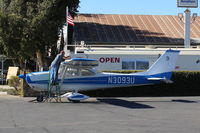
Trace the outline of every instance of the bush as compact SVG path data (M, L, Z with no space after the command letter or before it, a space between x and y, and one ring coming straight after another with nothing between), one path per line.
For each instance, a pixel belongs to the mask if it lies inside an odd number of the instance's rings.
M14 87L16 91L17 89L18 91L18 88L20 84L20 80L18 76L11 76L9 80L8 79L8 84L10 87Z
M90 91L85 91L80 93L82 93L90 96L97 97L131 97L136 96L134 97L147 96L200 96L200 71L174 71L172 75L172 81L174 81L174 83L170 84L163 84L153 85L139 86L127 87L115 88L98 90ZM123 71L119 70L121 71L106 71L104 72L124 73L130 73L139 72L137 71L133 71L129 70L127 71ZM38 92L33 91L29 91L32 90L31 89L27 89L29 90L27 97L28 96L33 96Z
M136 96L199 96L200 94L200 71L174 71L172 75L172 81L174 81L174 83L170 84L162 84L154 85L138 86L128 87L114 88L102 90L88 91L82 92L85 94L90 96L101 97L103 96L108 97L116 97L123 96L127 97ZM119 70L121 71L105 71L108 72L113 72L118 73L116 72L125 73L129 73L138 72L136 71L123 71Z

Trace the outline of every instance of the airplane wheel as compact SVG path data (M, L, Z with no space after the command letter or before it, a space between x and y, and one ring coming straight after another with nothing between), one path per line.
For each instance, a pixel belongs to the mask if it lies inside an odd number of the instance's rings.
M73 103L79 103L81 101L79 100L72 100Z
M44 98L43 99L43 95L38 95L36 100L38 101L36 102L43 102Z
M79 103L81 101L79 100L71 100L69 97L68 99L69 101L75 103Z

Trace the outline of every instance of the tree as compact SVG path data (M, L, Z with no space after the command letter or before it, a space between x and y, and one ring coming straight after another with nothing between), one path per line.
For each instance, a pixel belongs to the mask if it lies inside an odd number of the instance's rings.
M77 11L79 0L11 0L0 0L0 47L2 47L4 54L10 57L16 58L22 67L25 59L34 59L37 63L39 67L43 67L45 64L45 59L48 49L56 44L58 37L58 32L62 27L66 20L66 7L67 5L72 12L72 16Z
M24 41L22 40L23 34L23 19L19 17L12 14L4 14L0 13L0 33L0 46L3 54L7 55L8 57L12 57L16 58L21 66L22 66L23 62L23 60L27 58L27 56L24 51L23 45L19 45L24 43L21 43Z

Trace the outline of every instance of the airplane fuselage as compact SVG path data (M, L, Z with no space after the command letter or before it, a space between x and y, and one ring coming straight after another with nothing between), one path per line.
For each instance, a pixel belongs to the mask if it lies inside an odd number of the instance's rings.
M60 82L61 91L65 92L72 91L91 90L96 89L100 89L111 88L120 87L137 86L147 84L152 84L159 83L159 81L151 81L147 80L148 76L148 75L127 74L110 73L99 73L93 76L80 76L65 78L62 83L61 80L62 79L57 80ZM26 75L26 80L29 85L34 89L40 91L47 91L49 86L49 73L48 71L46 72L41 72L31 73ZM55 87L52 89L55 90Z
M99 73L94 69L98 64L97 60L91 59L75 58L65 62L61 63L58 73L58 79L59 87L61 92L67 94L63 94L71 101L78 101L83 100L89 97L82 94L77 93L78 91L87 90L105 89L108 88L125 87L136 86L153 84L166 83L172 83L171 78L173 69L174 70L177 58L180 51L172 50L167 50L164 54L160 56L158 60L146 71L142 72L128 74L110 73ZM50 86L50 75L49 70L45 72L39 72L31 73L24 75L19 75L19 77L25 79L28 84L35 90L40 91L52 91L50 92L56 91L58 86ZM40 102L44 99L38 95L37 100Z
M98 64L98 61L91 59L75 58L65 62L61 63L58 74L58 81L61 92L77 92L83 90L89 90L102 89L120 87L138 86L142 85L157 84L165 82L166 83L171 83L172 81L170 80L172 75L172 71L174 70L177 58L180 51L172 50L167 50L164 54L160 56L158 60L146 71L142 72L128 74L112 73L106 73L104 72L100 73L95 70L95 68ZM29 85L35 90L42 91L49 91L50 76L49 71L44 72L37 72L31 73L24 75L19 75L19 77L25 79ZM56 86L53 86L52 91L56 90Z

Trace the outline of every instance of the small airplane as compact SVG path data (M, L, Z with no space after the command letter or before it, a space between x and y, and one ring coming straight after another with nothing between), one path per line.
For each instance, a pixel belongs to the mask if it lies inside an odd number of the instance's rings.
M127 74L111 73L103 72L99 72L94 68L98 65L98 61L94 59L80 58L74 58L65 61L61 63L58 74L58 79L60 90L63 94L62 97L67 97L68 100L74 102L79 102L80 100L84 100L89 98L89 96L84 95L77 92L80 91L102 89L120 87L138 86L165 83L172 83L171 78L172 72L175 68L176 61L180 51L176 50L168 50L163 54L159 58L147 71ZM41 72L35 72L24 75L19 75L19 77L25 79L29 86L33 89L37 91L44 92L48 91L49 85L50 80L49 71L45 71ZM52 92L56 92L56 86L52 86ZM42 102L44 100L37 100L38 102Z

